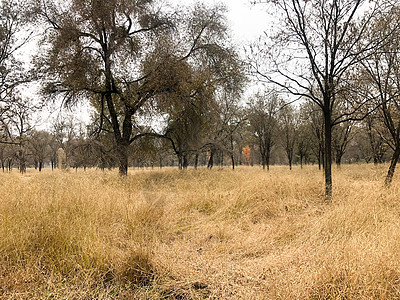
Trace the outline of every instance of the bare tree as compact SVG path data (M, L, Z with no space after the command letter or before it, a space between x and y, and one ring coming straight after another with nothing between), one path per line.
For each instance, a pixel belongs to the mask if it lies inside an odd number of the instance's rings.
M351 139L352 122L348 121L343 123L342 123L335 126L333 130L333 148L335 156L335 161L337 166L340 167L341 165L342 158Z
M275 92L271 92L262 94L258 93L250 100L248 118L251 129L258 146L261 157L261 161L263 168L269 170L271 153L272 148L277 142L278 122L277 118L281 102Z
M290 0L274 1L264 1L275 7L282 17L281 23L282 27L272 39L273 43L270 47L261 44L253 46L251 66L254 73L262 81L275 84L285 92L308 99L316 104L323 111L324 129L324 153L325 195L326 201L330 202L332 198L332 129L335 125L348 119L353 113L363 107L365 99L359 102L352 99L351 108L347 111L337 114L335 110L337 102L344 99L340 96L343 83L350 80L351 69L367 57L382 44L386 37L378 37L374 39L364 39L369 33L370 26L384 8L384 1L350 0L341 1L337 0L322 1L316 0ZM269 66L266 61L270 62Z
M400 55L400 31L398 30L400 6L393 6L391 11L375 23L374 29L371 33L370 39L378 39L386 36L390 33L395 33L390 35L388 42L381 49L370 56L368 60L363 61L365 80L363 87L369 94L373 95L379 108L377 116L383 126L380 126L381 130L381 135L393 151L390 166L385 181L385 186L390 186L397 163L400 157Z
M50 157L52 151L50 146L52 138L51 134L46 131L34 131L28 136L28 141L29 147L34 159L35 164L35 168L38 167L39 172L41 172L43 167L45 163Z
M383 156L387 151L388 147L383 136L383 131L381 127L379 114L377 113L373 115L369 115L363 122L363 127L366 132L368 143L368 149L370 154L368 159L372 159L374 164L376 165L383 162Z

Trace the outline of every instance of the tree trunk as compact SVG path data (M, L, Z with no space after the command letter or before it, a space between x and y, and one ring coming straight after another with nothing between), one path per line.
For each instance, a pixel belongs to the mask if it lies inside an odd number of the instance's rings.
M183 155L179 152L178 154L177 152L178 162L178 169L181 170L183 169Z
M183 169L187 169L188 165L188 163L187 154L184 154L183 157Z
M265 170L266 164L266 158L264 153L261 157L262 164L263 170Z
M198 165L198 161L199 155L197 152L195 155L194 168L197 169Z
M208 163L207 169L208 168L210 168L210 170L213 166L213 161L214 151L211 151L210 156Z
M338 152L336 154L336 164L339 169L341 165L342 154Z
M123 143L118 143L117 147L117 152L119 163L119 174L122 176L127 176L128 170L128 150L129 146Z
M233 171L235 168L235 162L233 152L231 155L232 169Z
M271 151L271 147L268 147L267 150L266 155L266 159L267 171L271 170L270 169L270 163Z
M319 148L318 153L318 158L317 156L318 164L318 169L321 170L321 151Z
M43 162L39 162L39 167L38 165L39 169L39 172L41 172L43 166Z
M399 159L400 155L400 146L397 146L392 156L391 163L389 168L388 173L385 180L385 187L390 187L393 177L395 171L396 165Z
M324 115L325 144L324 155L324 166L325 188L325 199L328 203L332 201L332 168L331 170L332 164L332 134L331 117L331 113L329 108L323 111ZM326 101L330 101L329 97Z

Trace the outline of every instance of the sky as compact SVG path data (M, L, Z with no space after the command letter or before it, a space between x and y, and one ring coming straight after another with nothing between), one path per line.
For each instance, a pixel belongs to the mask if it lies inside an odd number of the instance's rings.
M237 44L244 43L254 40L262 34L266 28L269 17L265 11L264 6L259 4L257 5L251 5L249 0L223 0L219 1L213 0L203 0L202 2L209 4L223 3L228 9L227 17L228 21L228 24L232 31L232 37ZM198 0L185 0L186 4L198 2ZM172 2L178 3L181 1L175 0Z

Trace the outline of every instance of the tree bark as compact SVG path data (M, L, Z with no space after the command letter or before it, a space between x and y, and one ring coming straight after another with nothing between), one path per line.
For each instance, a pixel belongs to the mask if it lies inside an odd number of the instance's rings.
M341 165L341 163L342 155L344 154L340 153L337 152L336 155L336 164L339 169Z
M321 151L319 148L318 153L318 158L317 156L318 164L318 169L321 170Z
M325 133L324 166L325 188L325 199L328 203L332 201L332 135L331 116L331 112L329 108L325 108L323 112L324 114L324 129ZM325 103L329 102L330 98L327 99Z
M388 173L385 179L385 187L390 187L393 177L395 171L396 165L399 159L400 155L400 147L398 146L397 146L392 156L391 163L389 168Z
M183 157L183 169L187 169L188 165L188 163L187 154L184 154Z
M119 161L119 174L122 176L127 176L128 170L128 151L129 145L128 145L124 143L118 143L117 147L117 153Z
M210 156L208 163L207 168L210 168L210 170L213 166L213 161L214 151L211 151Z
M194 168L197 169L198 165L198 163L199 153L196 153L195 155Z

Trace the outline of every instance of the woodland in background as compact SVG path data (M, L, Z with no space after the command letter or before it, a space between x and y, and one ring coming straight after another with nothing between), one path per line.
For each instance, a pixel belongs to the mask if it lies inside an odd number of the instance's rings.
M65 150L69 168L119 168L120 175L126 175L129 167L177 166L182 169L192 166L212 166L261 165L268 170L271 164L317 164L325 173L326 199L330 201L332 193L331 163L380 162L391 161L385 183L390 185L400 153L399 71L399 5L394 1L255 1L260 8L275 9L281 24L280 28L269 28L259 41L247 46L244 56L231 40L223 6L196 5L179 9L152 0L130 1L91 1L75 0L62 3L45 0L33 0L22 3L10 1L0 3L0 160L3 171L18 167L22 173L29 167L41 168L57 165L56 150L61 147ZM88 101L93 109L90 125L79 124L73 116L59 116L46 131L36 130L33 118L43 107L58 100L67 108ZM26 96L30 84L40 85L40 96L30 98ZM31 54L29 62L24 61L24 55L33 41L37 42L37 52ZM254 82L267 83L267 87L249 94L248 89Z

